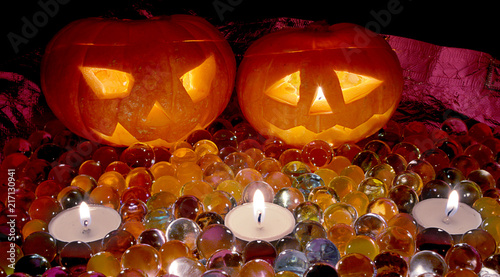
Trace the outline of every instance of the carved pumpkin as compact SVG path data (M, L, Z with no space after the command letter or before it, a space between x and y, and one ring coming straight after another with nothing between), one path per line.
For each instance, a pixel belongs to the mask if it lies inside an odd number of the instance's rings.
M92 18L76 21L66 27L55 36L47 47L42 64L42 88L48 104L56 116L73 132L84 137L113 145L127 146L138 141L158 146L167 146L186 137L192 130L205 128L221 113L229 101L234 83L236 68L234 56L230 47L216 28L203 19L185 14L146 20L123 20Z
M266 35L252 44L246 52L238 70L237 84L238 100L245 117L253 127L264 135L279 137L288 144L300 146L314 139L322 139L337 146L345 142L353 142L369 136L385 125L395 110L400 100L403 82L402 71L396 55L382 37L360 26L346 23L329 26L322 24L314 24L303 29L287 29Z

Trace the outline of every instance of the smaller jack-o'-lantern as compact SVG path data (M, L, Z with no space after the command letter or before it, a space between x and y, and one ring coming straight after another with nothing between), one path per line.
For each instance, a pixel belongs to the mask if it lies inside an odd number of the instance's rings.
M72 23L58 33L47 46L42 65L42 88L48 104L54 113L70 130L83 137L114 145L127 146L139 141L158 146L167 146L186 137L194 130L205 128L221 113L229 101L233 89L236 67L234 56L230 47L218 30L202 18L186 15L176 15L145 20L122 20L95 18L84 19Z
M245 118L263 135L279 137L289 144L299 146L315 139L322 139L329 142L335 146L345 142L355 142L372 134L382 127L392 115L400 100L403 82L402 71L397 57L388 44L382 37L358 25L343 23L330 26L322 24L313 24L303 29L287 29L266 35L253 43L247 51L238 70L237 85L238 99Z

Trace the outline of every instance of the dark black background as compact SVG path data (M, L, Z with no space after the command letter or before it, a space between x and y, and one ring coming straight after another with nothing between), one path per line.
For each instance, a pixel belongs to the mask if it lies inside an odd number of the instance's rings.
M266 18L283 17L292 17L313 20L326 20L331 23L350 22L366 26L378 26L381 33L408 37L444 46L464 48L490 53L496 58L500 57L499 26L499 10L494 1L461 1L383 0L361 1L356 0L334 1L309 0L305 1L259 0L131 0L112 1L108 0L63 0L69 3L59 5L59 11L37 30L36 35L25 44L19 45L19 52L15 53L7 37L9 33L22 35L21 30L23 26L22 18L25 17L31 21L35 13L43 10L36 0L11 1L8 5L5 0L0 6L0 70L5 70L21 57L27 58L34 53L42 53L45 46L52 36L65 25L76 19L94 16L116 17L136 19L145 18L141 11L146 11L155 16L182 13L196 14L203 17L216 26L223 25L231 21L254 21ZM384 22L377 22L377 15L386 15L390 4L397 6L400 12L383 18ZM222 13L216 10L214 3L225 4L230 8ZM40 0L44 2L58 0Z

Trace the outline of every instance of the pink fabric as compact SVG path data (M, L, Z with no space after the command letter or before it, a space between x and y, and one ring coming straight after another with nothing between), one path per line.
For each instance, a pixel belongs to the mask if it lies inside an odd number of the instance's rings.
M472 50L448 47L443 47L416 40L394 36L387 36L387 40L399 57L401 65L404 70L405 82L403 97L401 102L402 106L410 102L439 103L447 109L453 110L478 121L486 123L500 131L499 127L500 123L500 62L488 54ZM446 118L437 118L438 122Z

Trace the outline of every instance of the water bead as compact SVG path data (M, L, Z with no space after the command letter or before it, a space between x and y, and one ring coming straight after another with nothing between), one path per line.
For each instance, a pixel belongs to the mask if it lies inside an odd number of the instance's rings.
M122 222L130 221L131 220L142 221L145 216L148 212L146 204L142 201L138 199L128 199L128 200L124 202L121 206L119 211L122 219Z
M383 274L387 273L388 274L392 273L399 274L393 276L408 276L408 265L405 259L400 255L396 253L392 252L384 252L379 254L375 257L373 261L376 268L377 274ZM391 276L390 274L386 276Z
M204 195L210 194L214 190L212 186L208 183L203 181L195 180L193 180L186 183L181 187L180 191L180 195L183 196L193 196L201 200L206 196Z
M102 174L97 183L98 186L108 186L112 188L117 191L119 195L121 195L125 189L127 185L126 186L125 178L119 173L115 171L109 171Z
M486 124L481 122L479 122L470 127L467 134L470 136L475 140L480 143L489 138L493 137L493 133L491 128Z
M426 273L431 274L429 273L437 274L437 276L444 276L448 271L448 267L443 257L436 252L427 250L423 250L418 252L411 257L409 264L409 269L410 277L414 277L421 276Z
M365 179L365 173L363 169L360 166L356 165L349 165L342 170L339 175L341 176L345 176L351 178L354 182L356 186L364 179Z
M91 176L94 180L98 180L101 175L102 175L103 171L103 169L99 163L95 161L91 160L87 160L80 165L78 172L79 175L86 175Z
M139 235L137 240L138 244L146 244L151 246L158 250L159 250L166 240L164 233L164 232L158 229L146 229Z
M317 222L313 221L304 221L296 224L293 233L294 236L298 241L302 249L304 249L307 243L313 239L318 238L326 238L327 234L325 230L321 224Z
M199 157L197 155L193 150L186 148L181 148L176 150L175 150L170 158L170 163L174 165L176 167L185 162L192 162L196 163Z
M374 239L386 228L388 227L386 220L381 216L377 214L371 213L367 213L357 218L353 225L356 235L362 235L370 237Z
M40 276L46 271L51 268L50 262L44 257L40 255L36 254L29 254L31 255L26 255L20 258L15 264L14 272L19 273L23 273L30 274L26 276ZM13 276L12 274L8 276Z
M280 253L287 249L292 249L300 251L302 250L302 248L298 239L293 236L288 235L286 236L281 238L276 241L275 246L277 253Z
M144 202L145 202L149 199L151 195L148 189L147 189L143 187L135 186L137 187L130 187L124 190L122 194L120 199L122 203L126 202L129 200L140 200Z
M325 210L328 206L335 203L340 202L340 200L335 190L329 187L321 186L322 187L318 187L314 188L308 196L307 199L312 202L318 205L321 209L321 210Z
M205 210L215 212L223 217L234 207L237 205L236 201L232 195L224 191L217 190L208 194L204 197L202 202L205 208Z
M103 169L107 168L110 164L114 162L119 160L119 156L118 152L114 147L108 146L101 146L94 152L91 159L99 163Z
M474 229L468 231L464 233L460 241L461 243L465 243L469 245L475 249L480 255L482 260L486 260L490 256L494 254L496 250L496 244L495 240L491 234L484 230L480 229Z
M396 204L392 199L388 198L378 198L375 200L371 201L367 208L367 213L372 213L377 214L381 216L387 221L388 221L395 215L399 213L399 212L398 208Z
M48 223L42 220L38 219L34 219L27 222L26 223L22 228L21 232L24 239L25 239L32 233L41 231L42 232L48 232Z
M461 171L464 176L468 176L470 172L480 169L480 167L477 161L473 158L469 156L465 155L459 155L452 159L450 163L450 167L452 167L456 168Z
M301 152L301 156L303 161L310 166L314 168L322 167L323 166L329 164L333 155L333 152L329 143L325 141L321 140L313 140L304 145Z
M419 159L421 155L421 152L419 148L415 145L409 142L405 142L403 141L393 146L392 151L393 154L397 154L401 155L404 159L406 162L411 161L417 159Z
M303 195L298 189L290 187L286 187L281 189L276 193L272 202L285 208L286 208L292 212L293 212L296 207L301 203L305 201L305 199Z
M302 276L309 267L309 262L307 256L302 252L295 250L289 249L280 253L275 260L274 269L276 272L283 271L290 271L299 275Z
M128 188L136 186L145 188L149 191L151 188L154 179L151 173L146 168L142 167L139 167L132 169L127 175L125 179L126 185Z
M354 228L349 225L343 223L339 223L332 226L327 232L327 238L335 244L339 251L342 256L345 255L346 247L350 239L356 235Z
M323 263L319 262L311 265L304 274L303 276L306 277L311 277L328 276L335 277L339 276L334 266L330 265L331 264Z
M356 253L362 254L371 259L372 261L379 252L379 248L377 244L374 239L368 236L362 235L357 235L352 237L347 243L346 246L345 255Z
M301 203L295 208L293 213L295 218L296 222L300 222L308 220L316 221L320 223L322 222L322 209L317 204L307 201L302 203Z
M120 227L121 230L127 231L134 236L135 239L137 240L141 233L146 230L143 222L141 221L134 220L130 220L130 221L123 222L121 226Z
M173 206L173 213L176 219L185 218L189 218L187 219L195 220L196 216L204 212L204 208L203 204L197 197L190 195L185 195L178 198L175 202Z
M263 181L263 178L259 171L256 170L252 168L246 168L241 170L235 175L234 180L240 183L244 188L249 184L256 181Z
M252 149L256 149L261 151L263 154L262 150L262 146L257 140L249 138L243 140L239 140L238 146L238 150L241 152L246 152L246 150Z
M356 210L353 206L343 202L339 202L331 205L326 209L324 211L323 215L325 228L328 229L334 225L340 223L344 223L349 225L353 224L356 219L358 215Z
M457 269L451 270L443 277L474 277L478 276L475 272L469 269L459 268ZM488 276L487 274L486 276Z
M377 236L376 241L377 245L379 246L380 252L389 251L395 252L403 256L408 258L412 256L415 252L415 242L410 232L404 228L396 226L391 226L393 227L389 227Z
M449 249L453 246L454 242L452 236L444 230L437 228L426 228L417 234L415 241L417 250L423 251L424 250L430 250L435 252L439 254L444 257Z
M255 148L251 148L244 150L244 153L250 156L256 163L266 158L265 154L264 153L261 149Z
M420 196L422 200L428 199L431 198L448 198L452 190L451 186L447 183L446 182L441 180L436 179L434 180L429 182L423 186Z
M201 168L196 163L192 162L185 162L179 165L178 165L176 169L175 176L181 184L184 184L191 181L199 181L203 180L203 172Z
M418 225L414 218L409 214L405 213L400 213L392 217L388 222L388 226L396 226L401 227L409 231L413 238L416 238L418 231Z
M407 162L404 157L400 155L395 153L392 153L388 155L381 161L385 164L387 164L392 167L396 174L400 174L401 172L405 171L407 166Z
M383 159L389 154L392 152L391 148L384 142L380 140L371 140L364 146L363 150L367 150L371 151L377 155L379 159Z
M56 239L46 232L35 232L25 238L22 246L22 250L25 255L34 254L38 254L45 258L49 263L56 257L58 251L56 241Z
M357 188L357 184L354 181L354 180L349 177L345 176L338 176L333 178L327 186L335 190L335 191L340 199L344 198L343 197Z
M403 185L399 185L390 189L388 196L388 198L392 200L396 205L400 213L411 213L414 207L419 201L419 197L417 193L411 188L407 186Z
M248 155L244 153L240 152L233 152L224 157L223 161L226 164L231 168L233 172L238 172L243 169L248 168L253 168L255 167L255 163L252 158Z
M56 215L62 210L60 203L55 199L51 197L47 196L43 196L38 198L33 201L30 207L28 212L31 219L39 219L44 221L47 223Z
M437 141L434 145L439 149L443 150L447 155L451 162L451 160L452 160L463 153L463 149L461 145L457 142L451 139L451 138L448 138ZM450 165L450 167L454 167L452 166Z
M90 259L87 264L86 271L92 271L99 272L107 276L117 276L121 270L121 266L120 262L113 254L109 252L104 251L94 254Z
M467 125L461 119L453 117L451 117L447 119L442 123L441 124L441 129L447 133L453 135L462 135L467 134L468 130Z
M302 162L301 150L292 148L288 148L290 149L287 149L280 155L278 161L279 159L280 164L285 165L291 162L297 162L295 161ZM350 165L350 160L349 163Z
M143 244L140 244L129 247L123 254L121 260L121 264L122 268L129 268L142 270L147 276L155 276L159 273L161 268L161 264L160 253L153 247L149 245Z
M326 238L317 238L308 242L305 247L304 252L308 260L311 264L320 262L329 264L334 267L341 258L340 253L335 244Z
M193 144L194 151L197 155L198 157L202 157L207 154L211 154L218 155L219 151L218 147L215 143L208 139L202 139L197 141L197 142Z
M217 250L226 249L231 249L235 241L234 235L225 225L219 224L213 224L208 226L197 236L196 243L196 247L199 253L203 258L207 259L214 254Z
M449 167L450 160L448 156L443 150L436 148L434 148L423 153L421 159L427 162L433 166L435 172L437 172L445 168Z
M393 182L392 186L394 187L400 185L405 185L411 187L418 194L420 194L422 190L424 184L421 177L417 173L410 171L404 171L396 176Z
M87 243L79 241L70 242L65 245L61 250L59 255L60 265L65 267L71 270L72 267L76 267L82 265L86 265L90 259L93 253L91 247Z
M260 259L250 260L249 262L244 264L241 269L238 276L241 277L251 277L255 276L264 277L274 277L275 275L274 267L267 262L263 260Z
M163 191L164 192L159 192L155 194L148 199L146 203L148 210L149 211L150 211L161 208L169 209L173 203L177 200L177 197L171 193Z
M181 191L182 185L176 177L172 176L162 176L157 179L156 179L151 188L151 194L154 195L158 193L163 192L169 193L175 196L179 196Z
M28 161L26 165L22 168L23 169L15 172L20 172L19 177L26 177L30 179L35 183L37 184L43 181L47 180L47 176L52 167L51 166L47 161L41 159L37 159L33 160ZM12 154L10 155L14 155L16 154Z
M465 181L462 181L454 187L454 190L457 191L459 197L459 201L468 205L471 206L475 203L474 202L482 197L482 193L481 189L477 184L473 182L468 180L463 180Z
M282 167L282 173L286 174L288 176L292 179L293 179L303 174L308 173L312 173L311 169L304 163L300 161L293 161L286 164Z
M269 174L278 172L281 173L281 167L282 167L280 163L277 159L271 158L264 158L255 163L255 169L259 171L264 178L266 178Z
M246 263L252 260L260 259L265 261L272 265L273 265L275 260L277 256L277 252L275 247L269 242L260 240L255 240L247 243L243 250L242 254L244 262Z
M293 179L292 183L292 187L299 189L303 194L306 198L314 188L320 187L325 185L323 181L320 176L313 173L307 173L300 175Z
M53 143L47 143L42 145L35 150L34 149L33 153L30 158L33 159L41 159L51 163L57 160L66 150L62 147Z
M200 214L196 217L195 221L199 226L200 227L202 231L203 230L207 227L212 224L224 224L224 220L222 216L219 214L215 212L207 211L209 212L204 212Z
M77 174L76 170L68 165L63 164L59 164L59 165L54 166L49 172L47 176L47 180L53 180L63 186L68 186L71 182L74 177L78 175Z
M383 181L389 188L392 184L392 182L396 175L396 173L392 167L393 166L391 166L387 164L383 163L375 166L366 172L365 176L368 177L373 177Z
M242 195L242 202L245 203L253 202L253 198L256 191L259 190L262 192L264 199L265 202L273 202L274 196L274 191L272 187L270 185L263 181L256 181L249 183L244 189Z
M170 163L166 161L160 161L162 162L158 162L151 166L150 171L153 175L156 181L159 177L165 176L174 176L175 174L175 166Z
M58 193L57 198L60 204L63 209L66 209L80 205L84 200L86 196L86 194L84 190L78 187L73 186L69 186L64 188Z
M459 269L459 268L472 270L477 274L481 270L482 264L481 256L479 254L473 247L465 243L459 243L451 247L446 254L445 259L446 263L448 264L449 270Z
M190 219L186 218L178 218L171 222L166 231L166 235L167 241L176 240L182 241L184 243L191 249L195 249L195 245L196 239L201 232L200 228L196 222Z
M123 162L119 161L115 161L111 163L106 167L105 172L113 171L117 172L121 174L125 177L130 171L131 169L128 165Z
M164 208L159 208L157 209L149 210L149 211L146 215L143 220L144 226L147 229L154 229L152 228L159 229L165 231L169 224L174 220L173 215L170 211L170 209Z
M223 130L219 130L212 135L212 141L216 144L219 149L230 146L233 147L237 148L238 146L237 138L235 134L235 133L230 130L226 129L221 129Z
M8 274L12 274L13 272L13 268L8 265L14 264L21 258L24 256L23 252L20 246L14 243L7 241L1 241L0 244L0 268L4 269L5 273Z
M369 200L372 201L378 198L380 198L387 197L388 193L388 188L383 181L380 180L372 177L367 177L369 178L364 179L358 186L357 190L362 192L366 194L367 195Z
M477 184L481 188L482 192L484 192L488 190L488 189L495 188L496 184L496 182L494 178L488 171L481 169L480 170L476 170L471 172L467 177L468 180L473 182Z
M228 146L221 148L219 151L219 155L218 155L221 159L222 160L228 155L235 152L238 152L238 149L235 147L229 146Z
M191 252L189 247L184 243L178 240L171 240L164 243L159 250L162 266L163 271L167 271L171 263L176 259L182 257L192 257Z
M276 138L269 138L264 141L262 148L266 156L278 159L283 152L287 149L287 145L281 140Z
M147 276L142 270L134 269L124 269L116 276L119 277L147 277Z
M120 260L123 253L130 247L136 243L136 239L130 232L123 230L114 230L109 233L103 238L101 250L111 253L116 259Z
M153 150L155 154L155 164L161 162L167 162L169 161L172 154L168 148L163 146L153 146Z
M71 272L64 267L60 266L54 266L46 271L40 276L45 277L67 277L71 276Z
M364 150L360 152L353 158L352 163L352 165L356 165L360 167L363 171L364 172L366 172L374 166L381 163L379 158L377 154L369 150Z
M267 175L264 179L264 181L268 183L273 189L276 193L281 189L287 187L291 187L292 183L289 177L283 173L281 172L271 172L267 174Z
M430 181L435 179L436 173L435 175L434 167L428 162L424 160L418 159L417 160L413 160L409 162L407 167L406 169L407 171L411 171L416 173L421 177L422 181L424 184Z
M106 206L112 208L116 210L120 207L120 197L117 191L112 188L108 186L99 186L101 187L96 187L90 194L89 199L90 203Z
M436 179L441 180L449 184L452 188L463 180L465 180L466 179L462 172L459 169L455 168L445 168L436 174Z
M227 165L223 162L215 162L210 165L207 166L203 173L203 180L208 183L211 184L212 187L216 188L222 182L234 179L235 176L233 170Z
M350 161L360 152L363 150L357 145L353 143L345 143L335 149L335 154L338 156L342 156L346 157Z
M120 156L120 161L125 163L132 168L143 167L148 168L152 166L155 162L155 153L152 147L148 144L140 142L138 142L131 145L122 152Z
M232 195L238 204L239 202L240 204L242 197L243 189L244 189L239 182L232 180L227 180L222 182L217 186L217 190L225 191Z
M346 255L340 259L336 267L339 276L346 277L369 277L375 275L375 265L371 259L364 255L359 253L353 253Z
M483 197L475 201L472 207L481 214L481 218L485 219L486 218L492 216L500 216L500 204L495 199L488 197Z
M202 277L230 277L230 275L229 275L224 271L216 269L212 269L212 270L205 271L201 276Z

